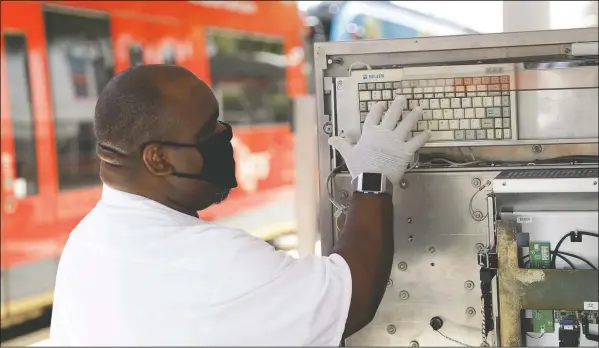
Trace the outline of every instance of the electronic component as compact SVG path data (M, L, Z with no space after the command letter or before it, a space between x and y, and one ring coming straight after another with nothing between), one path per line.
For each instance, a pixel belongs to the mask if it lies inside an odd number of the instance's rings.
M578 347L580 344L580 323L578 319L578 312L572 312L575 314L567 314L563 317L560 313L559 329L558 333L559 339L559 347Z
M404 116L417 106L423 109L423 116L414 126L412 136L429 129L432 133L430 141L466 141L515 139L515 95L512 91L514 84L514 77L512 65L502 65L470 66L452 66L428 68L413 68L357 71L352 72L352 76L357 83L359 104L360 120L362 125L373 104L385 101L389 107L397 95L403 95L407 101Z
M529 245L530 262L531 268L538 269L544 269L551 268L551 254L550 243L546 242L534 242Z

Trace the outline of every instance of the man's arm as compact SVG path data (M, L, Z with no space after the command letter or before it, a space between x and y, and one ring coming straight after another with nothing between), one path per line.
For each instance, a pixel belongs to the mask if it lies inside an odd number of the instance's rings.
M345 338L360 330L373 319L384 294L392 266L394 249L393 230L393 205L391 195L383 193L376 194L355 192L350 207L342 234L332 252L342 256L350 268L352 283L352 292L351 301L343 337ZM352 145L343 137L330 137L329 142L342 156L353 178L365 173L381 173L394 185L398 186L408 164L412 159L414 152L426 143L430 136L430 132L424 132L406 142L412 128L421 117L422 112L419 108L412 111L399 122L406 103L405 99L401 97L394 102L385 114L386 106L385 102L374 105L365 119L361 137L356 145Z
M352 296L347 320L343 335L344 339L358 331L365 326L373 319L384 294L392 266L394 250L393 229L393 211L392 196L385 194L369 194L356 192L353 196L347 219L341 237L332 252L342 256L348 264L351 271L352 281Z

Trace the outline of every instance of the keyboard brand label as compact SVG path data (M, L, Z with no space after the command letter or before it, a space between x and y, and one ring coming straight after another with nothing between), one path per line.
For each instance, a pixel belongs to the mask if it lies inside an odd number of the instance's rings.
M362 81L370 81L383 79L385 78L385 74L383 73L363 73L362 76Z

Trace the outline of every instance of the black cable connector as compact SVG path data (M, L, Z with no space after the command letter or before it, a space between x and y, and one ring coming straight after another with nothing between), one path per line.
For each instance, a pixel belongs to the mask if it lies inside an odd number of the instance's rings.
M443 321L440 317L436 316L432 318L431 317L430 323L429 323L433 330L436 331L440 330L441 329L443 325Z

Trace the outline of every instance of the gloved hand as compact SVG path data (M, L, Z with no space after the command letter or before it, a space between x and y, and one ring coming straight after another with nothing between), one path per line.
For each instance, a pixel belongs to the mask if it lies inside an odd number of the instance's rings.
M407 137L415 123L421 118L422 112L421 108L415 108L398 124L400 118L406 102L405 98L397 97L383 118L385 101L373 105L365 120L361 136L356 145L351 145L345 137L330 137L328 143L340 152L353 178L362 173L380 173L385 175L394 186L398 185L407 168L408 163L412 160L414 152L424 145L430 137L431 133L427 130L406 142Z

